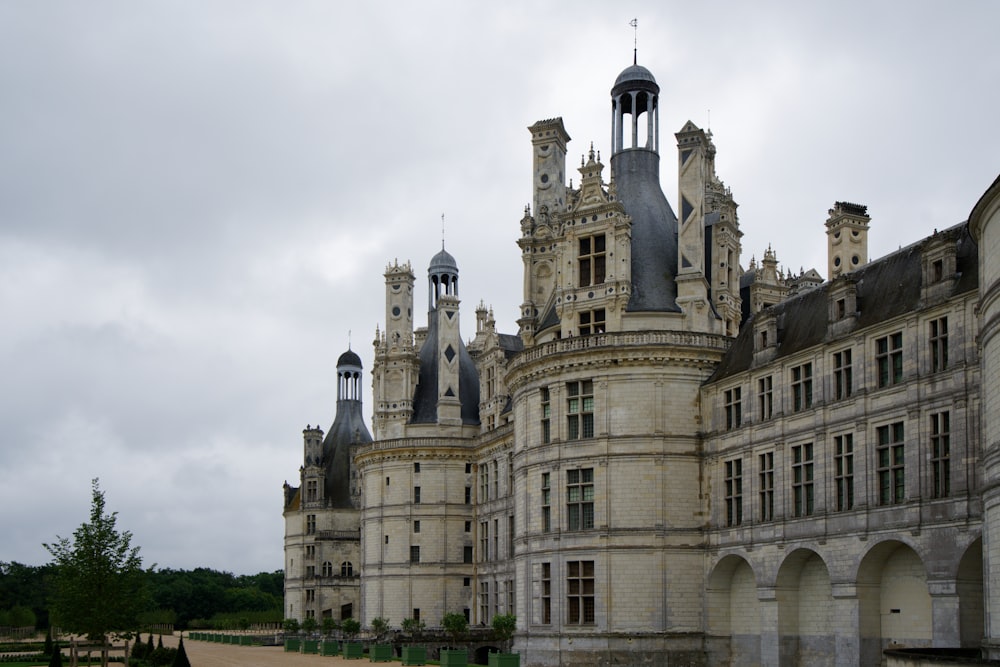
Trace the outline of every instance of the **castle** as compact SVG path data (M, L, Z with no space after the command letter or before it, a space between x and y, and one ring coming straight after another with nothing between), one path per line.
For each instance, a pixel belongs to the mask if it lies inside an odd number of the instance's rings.
M990 572L1000 572L1000 546L984 535L985 526L1000 527L1000 457L993 451L1000 436L1000 343L994 336L1000 311L1000 269L978 257L1000 257L1000 186L995 182L965 223L942 222L942 230L873 262L866 254L870 221L865 205L837 201L827 217L828 280L813 271L792 275L780 271L773 251L743 270L737 204L715 171L713 137L689 121L677 134L678 216L660 187L659 87L648 69L633 63L613 83L610 170L592 147L580 164L577 188L567 181L567 132L560 117L530 126L534 195L519 224L524 290L516 335L498 333L490 309L477 307L474 339L460 337L459 264L444 248L428 264L426 326L414 328L415 273L409 263L392 262L385 270L386 320L374 341L372 437L362 419L360 356L349 350L338 361L337 414L329 433L307 426L300 486L285 485L285 616L295 618L419 619L433 626L448 612L462 612L476 625L504 612L517 615L515 646L523 665L683 664L688 665L874 665L888 646L991 647L1000 634L1000 600L990 605Z

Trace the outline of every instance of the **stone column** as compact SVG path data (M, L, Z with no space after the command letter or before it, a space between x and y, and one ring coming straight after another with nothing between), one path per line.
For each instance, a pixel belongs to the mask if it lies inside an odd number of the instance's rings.
M834 609L833 626L830 630L835 636L835 666L840 667L853 667L859 663L860 656L859 633L859 603L856 587L853 583L831 583L831 592L834 602Z
M780 665L780 638L778 601L775 587L769 586L767 587L758 587L758 597L760 604L760 660L762 665Z
M931 597L932 615L933 647L959 647L961 643L959 620L960 615L959 610L960 603L955 580L932 580L927 582Z

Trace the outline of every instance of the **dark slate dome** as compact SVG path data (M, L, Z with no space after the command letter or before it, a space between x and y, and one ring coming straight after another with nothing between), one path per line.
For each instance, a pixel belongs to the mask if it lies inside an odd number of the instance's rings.
M356 353L351 350L349 350L340 356L337 362L337 367L346 366L355 366L361 368L362 364L360 357Z
M622 84L642 82L649 84L657 85L653 74L645 67L635 64L624 69L616 80L614 88L618 88Z
M455 258L442 247L442 250L433 257L430 263L428 270L429 274L442 273L458 273L458 267Z

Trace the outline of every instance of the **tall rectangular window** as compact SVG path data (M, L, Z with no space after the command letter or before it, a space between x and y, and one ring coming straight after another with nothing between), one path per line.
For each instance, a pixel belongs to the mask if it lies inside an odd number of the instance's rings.
M594 437L594 412L593 382L590 380L567 382L567 436L569 440Z
M415 533L419 533L421 528L421 524L420 520L414 520L413 523L413 532Z
M480 620L485 623L489 620L489 581L480 581L480 588L479 598L480 606Z
M543 624L551 624L551 563L542 563L541 571L540 602L541 607L540 612L540 622Z
M876 339L876 361L878 377L878 387L883 388L902 382L903 376L902 341L902 332L897 332L890 335Z
M514 490L514 469L513 454L508 454L507 459L507 487L506 491L508 496L512 495Z
M541 509L542 513L542 532L546 533L551 531L551 498L550 473L546 472L542 474L542 480L541 495L542 505Z
M793 502L793 516L800 517L812 515L814 511L814 482L813 443L808 443L792 447L792 480Z
M852 375L852 351L849 349L834 353L833 357L834 375L834 393L835 399L840 400L850 397L852 393L853 378Z
M480 524L480 532L479 536L480 540L480 562L485 562L490 560L489 555L489 521L482 521Z
M760 521L772 521L774 517L774 456L773 452L768 452L759 455L758 459L759 467L759 501Z
M413 500L414 504L421 504L421 486L414 486L413 493Z
M834 436L834 475L836 491L836 511L846 511L853 508L854 498L853 451L853 434L848 434Z
M472 486L466 486L464 490L464 504L468 505L472 503Z
M950 415L948 411L931 414L931 462L933 481L932 493L934 498L942 498L950 496Z
M463 548L463 563L469 564L473 563L473 547L466 544Z
M306 533L311 535L316 533L316 515L311 514L306 516Z
M308 480L306 486L306 498L307 502L312 502L318 500L318 481L314 480Z
M541 388L540 393L541 423L541 439L543 444L548 444L551 440L551 412L550 393L548 388Z
M515 584L513 579L508 579L506 583L507 605L506 614L515 614L516 594Z
M931 368L932 372L939 372L947 369L948 365L948 318L945 316L930 321L930 327L929 338L931 357Z
M595 620L595 592L594 561L567 561L567 624L593 624Z
M592 311L579 312L579 331L580 335L586 335L603 333L606 331L605 318L605 309L596 309Z
M480 465L479 471L480 485L480 496L479 501L484 502L489 500L489 465L488 462Z
M812 363L807 363L792 368L792 385L793 411L798 412L812 407Z
M579 287L602 284L605 280L606 266L606 243L604 234L579 238L579 253L578 257L579 267Z
M493 498L500 498L499 487L499 481L500 477L499 472L499 463L497 459L492 462L493 484Z
M492 559L500 559L499 542L499 519L494 519L493 527L492 554Z
M773 415L773 385L772 376L769 375L758 379L758 405L759 421L764 421L770 419Z
M725 401L726 429L729 430L739 427L742 422L742 413L741 390L740 386L725 391L724 395Z
M508 545L507 552L508 557L513 558L515 554L515 520L513 515L508 516L508 533L507 537Z
M567 506L568 530L592 529L594 525L594 497L593 468L567 470Z
M737 526L742 524L743 501L742 496L743 487L742 472L742 459L736 459L725 462L726 522L726 526Z
M903 422L896 422L889 425L881 426L876 429L877 437L876 455L877 459L877 474L879 486L879 500L882 505L898 504L905 500L905 477L904 426Z
M420 563L420 547L416 545L410 545L410 563Z

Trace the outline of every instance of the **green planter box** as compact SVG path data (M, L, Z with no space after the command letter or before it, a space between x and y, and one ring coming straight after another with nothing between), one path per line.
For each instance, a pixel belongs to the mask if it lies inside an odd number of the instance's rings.
M440 650L440 660L439 664L443 667L467 667L468 661L468 654L466 650L463 649L459 650Z
M350 659L359 659L363 657L363 644L356 642L344 642L342 648L344 657Z
M393 656L392 644L371 644L369 648L369 658L371 662L388 662L392 660Z
M423 646L402 646L402 665L426 665L426 648Z
M240 645L248 646L252 645L253 637L248 635L240 636L240 642L239 640Z
M301 647L301 643L300 639L296 638L286 638L284 645L284 650L287 652L300 652Z
M338 641L324 641L321 645L321 655L326 656L336 656L340 654L340 647Z
M305 640L303 643L303 653L310 654L319 654L319 640Z
M519 654L513 653L490 653L488 656L488 667L520 667L520 658Z

